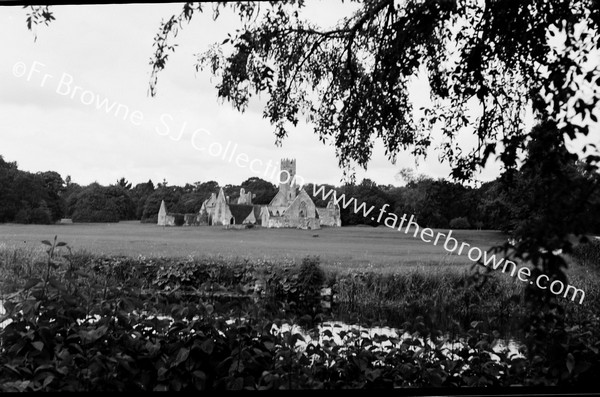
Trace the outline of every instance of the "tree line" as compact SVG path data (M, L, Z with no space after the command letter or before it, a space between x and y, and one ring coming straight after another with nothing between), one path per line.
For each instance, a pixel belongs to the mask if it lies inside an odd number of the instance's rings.
M221 187L217 181L197 182L183 186L169 185L166 180L156 184L151 180L134 186L124 178L106 186L96 183L83 186L73 182L68 175L64 181L57 172L51 171L32 173L19 170L16 162L7 162L0 155L0 223L51 224L63 218L70 218L75 222L115 222L127 220L138 220L145 223L156 223L161 201L164 200L169 211L175 213L197 213L204 201ZM458 183L416 174L411 169L403 169L398 174L405 182L404 186L380 185L369 179L363 179L359 184L350 183L338 186L326 185L326 187L378 209L388 204L388 210L400 216L404 213L414 215L419 223L434 228L471 229L493 229L512 232L544 208L536 208L536 189L557 190L560 186L553 186L550 181L540 181L535 172L525 168L475 188ZM276 185L257 177L252 177L237 185L228 184L222 187L233 203L237 199L241 188L254 193L253 203L267 205L278 191ZM600 190L591 191L587 206L573 222L579 222L587 232L600 233ZM599 174L586 173L584 166L575 161L562 167L570 176L572 182L568 189L574 194L579 189L587 189L600 183ZM351 206L341 209L342 225L377 225L377 221L366 218ZM317 206L326 206L326 202L320 197L312 197ZM313 183L304 185L305 190L312 195Z

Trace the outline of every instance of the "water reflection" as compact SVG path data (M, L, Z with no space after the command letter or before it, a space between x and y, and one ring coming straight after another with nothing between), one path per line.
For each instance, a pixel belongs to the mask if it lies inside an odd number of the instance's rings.
M408 348L414 351L425 348L440 349L431 339L412 335L406 331L400 334L398 329L378 326L368 327L347 324L340 321L325 322L310 330L296 324L284 323L279 327L274 324L270 332L283 334L287 332L301 334L304 340L296 341L296 347L304 349L310 344L322 344L328 342L341 346L351 343L364 338L370 340L369 344L379 349L386 350L399 347L405 340L419 341L419 344L412 345ZM497 353L504 353L510 357L525 357L522 352L523 345L514 339L496 339L492 346L492 350ZM456 340L449 335L444 335L443 339L445 340L441 346L441 350L449 359L458 359L456 352L467 346L464 339ZM495 361L500 361L499 355L491 354L491 358ZM473 353L474 349L470 349L468 353Z
M297 339L294 347L302 351L310 344L318 344L331 343L341 346L367 339L369 346L383 350L388 350L399 347L405 340L419 341L408 348L414 351L426 348L441 350L449 359L458 359L456 352L467 346L464 339L458 339L449 334L443 336L444 343L440 346L430 339L412 335L407 332L402 332L397 328L382 326L365 326L349 324L342 321L326 321L309 329L294 323L282 323L280 327L274 324L271 329L271 333L283 335L288 332L301 335L302 339ZM492 350L497 353L503 352L510 357L524 357L522 351L523 345L515 339L494 339ZM152 316L146 317L149 313L138 313L150 320L155 319L162 321L173 322L173 317L166 315ZM100 316L96 315L84 320L79 320L78 323L89 322L93 323L99 320ZM236 317L225 321L229 324L246 320L243 318ZM0 318L6 313L3 303L0 299ZM11 323L11 319L0 322L0 329ZM491 358L496 361L501 360L496 354L490 354ZM471 348L469 353L474 352ZM195 320L199 319L196 315Z

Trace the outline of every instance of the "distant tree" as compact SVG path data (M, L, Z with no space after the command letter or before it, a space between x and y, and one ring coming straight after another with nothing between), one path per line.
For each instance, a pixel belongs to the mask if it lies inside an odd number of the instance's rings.
M127 190L131 189L132 185L133 184L129 182L123 177L117 181L116 185L121 187Z
M63 194L66 187L65 182L57 172L51 171L46 171L48 172L37 173L42 177L46 192L44 203L50 211L52 221L55 221L63 217L64 212L64 201Z
M70 182L63 193L63 212L67 218L71 218L75 209L75 205L77 201L78 194L83 190L83 187L76 183Z
M27 206L21 206L21 207L16 213L12 220L16 223L21 224L30 224L31 208Z
M202 182L204 183L197 182L195 183L196 189L195 187L195 192L199 194L199 199L203 201L209 198L212 193L218 193L219 189L219 184L215 181Z
M376 183L366 177L359 185L347 184L339 188L338 195L344 193L348 201L354 197L359 207L364 202L368 209L372 206L376 208L382 208L386 203L391 204L391 199ZM347 208L343 208L343 203L341 204L341 220L343 225L349 225L364 224L374 226L378 226L377 219L371 219L369 216L365 217L363 211L354 212L354 204L349 205ZM387 212L393 212L395 208L391 207Z
M52 212L50 208L49 208L44 200L42 200L37 207L31 210L28 218L28 223L37 224L50 224L54 221Z
M402 216L402 214L413 215L416 217L417 221L424 225L429 224L423 222L428 220L423 218L427 218L431 208L431 203L427 203L427 192L429 188L433 184L434 180L430 178L425 178L417 182L413 181L409 182L407 185L394 190L391 197L393 197L396 216ZM432 225L427 225L431 227L436 227Z
M186 185L182 189L184 193L191 193L195 191L196 189L196 185L194 184L186 183Z
M318 184L316 185L312 183L304 183L304 189L311 197L316 206L321 207L325 207L328 203L331 198L331 194L325 201L321 194L313 195L315 191L315 186L318 191L322 186L325 194L332 190L337 192L342 190L341 188L337 188L333 185L329 184Z
M241 187L244 188L246 192L250 191L254 195L255 193L256 197L252 200L254 204L263 205L267 205L273 199L277 192L277 187L273 184L267 181L257 177L251 177L241 183ZM312 191L308 193L312 195Z
M166 178L163 178L163 181L157 184L157 189L164 188L166 188L168 186L168 182L167 182Z
M487 229L495 229L507 232L511 229L509 215L509 205L507 193L503 187L500 178L483 184L477 190L477 205L476 203L477 214L476 219L483 223L483 227Z
M406 185L417 183L426 179L430 179L426 175L422 174L416 174L415 170L411 168L404 167L395 175L395 179L402 182Z
M17 162L7 162L5 161L3 156L1 154L0 157L0 169L17 169L18 167Z
M102 186L97 183L94 183L82 189L78 194L73 206L72 218L74 222L118 222L120 218L119 208L113 199L108 188Z
M468 229L472 228L470 223L466 217L460 217L456 218L450 219L449 226L452 229Z
M228 185L223 186L223 188L225 195L229 197L229 198L232 203L236 201L239 196L240 188L242 188L238 185L226 184Z
M16 162L6 162L0 154L0 222L8 222L13 221L20 208L19 199L14 190L14 181L19 171L18 171Z
M185 209L180 201L182 196L182 188L174 186L165 186L159 184L158 188L147 198L142 215L141 222L157 223L157 216L160 209L161 202L164 200L168 211L172 213L184 213Z
M182 209L182 213L198 213L205 199L205 195L195 191L187 192L182 194L179 201L179 205Z
M131 184L125 184L125 186L120 184L116 185L111 185L106 188L105 193L108 197L111 202L116 206L119 214L119 220L127 220L136 219L136 206L131 196L129 188L127 188L127 185L131 186Z
M39 173L35 174L19 170L16 163L8 163L0 158L0 222L15 222L27 223L36 222L49 223L59 218L62 214L62 199L60 195L62 188L62 180L58 174L54 172ZM49 222L43 214L50 213Z
M138 184L131 190L131 197L134 203L136 209L135 212L135 219L141 220L147 198L153 193L155 189L154 184L151 179L147 182Z

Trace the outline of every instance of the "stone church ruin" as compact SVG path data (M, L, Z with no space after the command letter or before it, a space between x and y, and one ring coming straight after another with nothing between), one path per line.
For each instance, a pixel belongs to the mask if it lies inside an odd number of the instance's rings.
M213 192L209 198L203 202L198 213L181 215L168 213L165 203L161 203L158 219L158 225L163 226L222 226L234 228L243 228L256 225L268 228L284 228L319 229L323 226L336 227L341 227L340 206L331 199L325 208L317 207L307 192L296 184L296 159L281 159L279 190L268 205L258 205L251 203L255 196L250 192L246 192L243 187L240 191L240 196L233 203L220 187L219 193Z

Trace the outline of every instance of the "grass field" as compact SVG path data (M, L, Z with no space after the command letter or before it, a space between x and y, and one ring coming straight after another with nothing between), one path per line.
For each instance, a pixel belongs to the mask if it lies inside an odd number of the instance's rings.
M122 222L115 224L29 225L0 225L0 242L13 246L34 247L39 246L41 240L50 239L55 235L75 249L83 249L98 254L155 257L218 256L227 258L232 257L256 259L279 259L298 260L308 255L318 255L325 267L333 267L340 271L361 270L395 271L400 267L417 268L423 266L433 266L446 265L453 268L462 268L471 263L465 255L448 254L440 243L436 246L414 237L385 227L360 227L324 228L320 230L270 229L257 228L242 230L229 230L218 227L164 227L136 222ZM496 231L465 231L455 230L452 237L485 250L494 245L505 241L506 236Z
M307 256L318 256L323 270L328 274L337 277L350 274L348 296L353 299L359 295L362 302L382 303L381 292L402 284L401 290L412 290L412 285L429 285L422 291L414 292L418 295L452 297L457 280L465 280L472 271L472 263L464 251L462 255L448 253L443 247L443 240L436 246L404 233L384 227L361 227L325 228L320 230L270 229L257 228L241 230L225 229L221 227L164 227L136 222L123 222L114 224L26 225L7 224L0 225L0 276L11 269L35 267L46 258L45 247L40 240L50 240L56 235L76 251L98 255L111 256L181 258L188 264L190 256L203 263L205 258L217 258L228 264L242 264L246 258L251 264L259 264L262 260L277 264L298 263ZM576 263L567 255L569 284L585 290L585 304L581 306L564 299L571 312L584 314L600 300L600 269ZM497 231L454 230L452 236L460 242L465 242L484 251L505 241L505 235ZM524 291L525 283L498 271L494 275L498 288L485 298L491 306ZM356 272L368 272L368 283L353 278ZM413 295L393 298L409 301L416 299Z

